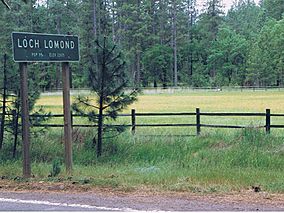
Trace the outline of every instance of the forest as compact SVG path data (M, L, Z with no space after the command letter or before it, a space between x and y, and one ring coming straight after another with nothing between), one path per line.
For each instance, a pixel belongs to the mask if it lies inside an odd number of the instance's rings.
M95 53L95 40L105 37L121 51L121 57L126 62L125 70L129 87L170 87L174 86L195 87L250 86L283 86L284 82L284 21L283 17L284 9L283 0L263 0L257 5L253 0L236 0L229 10L225 11L221 0L206 0L203 6L198 5L196 0L125 0L91 0L87 1L75 0L58 0L30 1L26 2L15 0L9 0L10 11L1 3L0 33L1 73L4 65L3 55L7 53L6 70L7 68L6 79L13 79L6 86L8 90L17 91L19 79L18 65L13 61L11 37L11 32L24 32L79 35L80 41L80 50L81 58L80 62L71 64L72 77L71 82L72 88L86 88L88 84L88 69L93 64L89 61ZM29 83L34 92L55 90L62 88L60 63L31 63L29 67ZM2 84L3 75L1 74L0 79Z

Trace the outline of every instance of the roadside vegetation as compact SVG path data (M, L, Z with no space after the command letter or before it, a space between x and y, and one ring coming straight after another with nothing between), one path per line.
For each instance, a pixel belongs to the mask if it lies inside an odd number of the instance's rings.
M200 137L193 136L195 128L138 128L135 136L128 130L118 136L105 140L101 157L97 158L95 149L92 139L96 130L91 128L84 128L74 129L74 143L73 147L74 159L74 172L72 177L66 176L63 161L64 154L63 133L62 128L50 129L44 133L32 137L32 169L34 177L31 181L40 181L55 182L64 181L97 187L106 187L126 191L145 188L151 188L155 190L185 191L202 193L225 192L250 189L254 187L260 187L262 191L284 193L283 179L284 175L284 139L282 130L272 130L270 135L265 134L265 130L256 128L252 124L249 128L241 130L202 129ZM129 107L126 111L135 108L142 112L176 111L189 112L194 111L194 107L204 105L204 111L242 112L246 111L253 112L263 112L261 102L265 103L275 113L282 113L278 102L281 96L281 92L233 92L182 94L169 95L165 94L149 95L142 95L138 102ZM22 167L20 149L17 153L16 158L12 158L12 143L6 142L1 154L0 174L3 179L22 180L17 178L22 174ZM59 97L41 97L36 106L47 105L58 113ZM206 122L242 122L248 125L254 123L254 117L244 121L240 118L209 118ZM159 122L164 119L168 122L186 122L187 118L181 118L171 121L171 118L152 118L151 122ZM257 123L264 123L263 119L256 118ZM253 96L255 105L250 105ZM276 122L281 123L281 118ZM127 122L122 120L117 122ZM147 122L143 120L139 122Z
M139 112L194 112L197 107L203 112L263 112L267 109L271 109L271 113L283 113L284 92L280 91L284 84L283 65L283 35L284 31L283 4L280 0L262 0L258 5L252 0L237 0L228 11L224 11L222 0L206 0L203 8L199 8L198 1L194 0L172 1L81 1L77 0L61 1L57 0L39 1L2 1L0 8L1 17L0 52L0 69L4 72L0 76L0 87L2 91L0 145L0 179L20 181L67 181L99 187L109 187L126 191L147 187L159 190L205 192L217 192L257 188L267 191L284 193L284 158L283 129L272 129L270 136L257 126L265 125L264 117L201 117L201 124L244 125L249 126L242 130L219 130L202 127L200 136L195 136L197 130L193 127L169 128L136 128L135 134L121 128L107 129L105 124L130 124L130 117L117 117L117 113L130 113L131 108ZM73 110L85 115L98 115L98 117L74 118L74 124L96 124L98 128L73 128L74 173L71 178L65 173L64 164L63 128L40 129L32 128L31 135L31 150L33 179L29 180L21 178L22 173L20 115L21 110L19 85L21 80L17 64L12 61L11 33L19 31L79 35L81 58L79 62L70 64L72 88L89 88L96 96L79 98L73 97ZM45 113L62 114L62 96L40 96L41 91L61 90L61 69L59 63L29 63L29 105L30 113ZM215 87L216 91L204 92L155 93L138 96L138 91L148 87L157 89L162 86L164 90L175 87ZM167 124L180 123L194 123L195 116L165 117L137 117L136 124L161 123ZM278 89L271 91L223 91L229 86L250 87L273 87ZM44 123L63 124L63 120L57 117L46 120L35 120L34 123ZM272 117L271 124L283 124L283 117ZM107 113L112 119L104 119ZM129 88L135 88L132 94Z
M109 141L104 145L103 153L100 159L96 158L96 153L92 146L91 137L87 138L84 144L74 144L74 159L75 165L72 180L82 184L87 183L97 187L108 187L127 191L146 187L150 187L159 190L202 192L224 192L249 189L258 185L263 191L284 193L283 174L284 156L283 137L267 136L260 130L248 129L229 134L225 134L216 132L210 135L203 135L199 137L174 137L168 136L158 137L134 137L128 133L124 133L117 138ZM44 135L32 141L32 166L33 174L38 181L55 181L69 180L64 172L63 157L63 145ZM2 161L0 168L2 177L13 179L21 174L21 160ZM54 166L59 160L62 172L53 178Z

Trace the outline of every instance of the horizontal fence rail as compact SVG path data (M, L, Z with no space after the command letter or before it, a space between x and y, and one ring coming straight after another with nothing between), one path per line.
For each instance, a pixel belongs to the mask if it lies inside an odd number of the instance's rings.
M264 120L265 124L263 125L253 126L253 128L265 128L266 133L270 133L271 128L280 129L284 129L284 124L280 124L276 125L271 123L271 117L284 117L283 113L272 114L268 108L264 113L236 112L201 112L199 108L196 108L195 112L178 112L170 113L172 112L162 113L137 113L135 109L132 109L130 114L119 114L118 117L129 117L130 123L126 124L115 124L117 125L109 124L105 124L104 127L130 127L131 131L135 133L137 127L196 127L196 135L200 135L201 131L201 128L212 128L229 129L233 129L252 128L252 126L246 125L229 125L215 124L211 124L201 123L202 117L263 117L266 119ZM138 117L149 117L147 118L156 117L170 117L177 118L180 116L190 116L195 117L195 123L138 123L137 120ZM64 115L62 114L30 114L31 120L38 118L62 118L63 120ZM86 128L97 127L96 124L73 124L73 118L77 117L86 118L90 116L85 114L84 115L78 114L72 114L72 127L81 127ZM35 123L31 125L34 127L48 127L55 128L64 127L64 124L39 123ZM10 114L6 114L6 116L12 116L11 120L17 120L12 118L16 116L14 112ZM109 115L105 113L104 117L108 117Z
M245 112L203 112L198 108L196 108L195 112L178 112L170 113L172 112L162 113L137 113L135 109L132 109L130 114L119 114L118 117L129 117L129 124L118 124L114 125L110 124L106 124L105 127L130 127L131 131L135 133L137 127L196 127L196 135L200 135L202 127L203 128L242 129L243 128L265 128L266 133L270 133L271 128L280 129L284 129L284 124L274 125L276 124L271 124L271 117L284 117L283 113L272 114L268 108L264 113L259 112L255 113ZM229 125L215 124L211 124L201 123L202 117L265 117L264 125L253 126L245 125ZM180 116L188 116L195 117L195 123L138 123L137 120L138 117L145 117L149 118L154 117L168 117L177 118ZM73 124L73 118L78 117L86 118L90 115L83 114L85 115L72 114L72 127L84 127L88 128L97 127L97 124ZM62 118L65 116L62 114L45 114L47 115L33 114L35 115L30 115L31 119L47 117L45 118ZM36 123L31 125L34 127L49 127L53 128L64 127L64 124ZM16 114L5 114L8 116L13 116ZM110 115L105 114L104 117L108 117Z

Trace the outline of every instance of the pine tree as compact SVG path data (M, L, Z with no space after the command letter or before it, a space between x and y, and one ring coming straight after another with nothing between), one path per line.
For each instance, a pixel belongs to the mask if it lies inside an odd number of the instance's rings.
M263 86L279 86L284 84L284 57L282 53L283 51L283 38L282 36L284 32L284 21L282 20L278 21L274 20L269 20L265 25L261 31L254 46L251 48L248 67L249 71L248 80L256 84Z
M273 18L277 20L281 20L284 16L284 4L283 0L263 0L261 4L261 5L265 10L267 16Z
M233 30L226 26L222 26L218 31L216 40L213 44L208 57L208 67L214 67L218 72L216 78L216 86L233 85L243 85L244 81L245 68L248 49L247 41L240 35L236 34Z
M168 84L171 80L171 72L170 67L171 69L172 59L173 57L171 48L166 45L154 45L145 51L143 58L143 64L147 73L150 77L149 79L154 82L153 83L154 87L158 87L158 83L162 83L162 87L166 88Z
M2 4L5 6L6 6L7 9L11 9L11 8L8 3L4 0L1 0ZM22 2L27 3L27 0L22 0Z
M210 35L209 37L212 41L215 40L218 32L218 29L223 20L222 15L223 17L224 13L222 9L223 7L221 0L207 0L205 16L207 20L208 28Z
M264 24L265 23L264 10L255 4L254 1L243 0L239 0L235 2L235 3L228 12L227 16L225 18L225 22L230 26L239 34L243 35L246 39L254 41Z
M90 121L97 123L98 127L97 132L97 137L93 137L95 143L97 138L97 156L99 157L102 153L102 146L103 136L107 129L104 124L106 118L116 120L118 113L130 104L137 100L138 91L140 90L136 89L126 92L126 86L128 85L128 81L126 77L125 66L125 61L122 61L122 55L118 51L116 46L111 44L111 43L105 36L100 42L96 40L96 45L97 47L96 52L98 60L97 69L89 69L89 80L92 91L96 94L97 99L95 100L89 97L78 97L73 106L75 111L82 114L88 114ZM96 61L92 60L94 67ZM108 118L103 116L108 113ZM119 131L122 129L116 129Z
M207 0L205 7L205 12L200 15L200 20L198 24L199 37L200 47L202 52L199 53L200 55L201 62L206 66L208 74L214 83L215 76L217 75L217 71L215 67L211 67L207 66L208 60L209 51L213 43L216 39L219 27L222 24L223 20L223 16L224 12L222 10L223 5L221 4L221 0Z

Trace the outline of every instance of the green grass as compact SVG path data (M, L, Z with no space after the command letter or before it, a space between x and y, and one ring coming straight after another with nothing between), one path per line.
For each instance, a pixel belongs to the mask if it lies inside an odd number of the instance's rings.
M186 191L206 193L215 192L226 192L245 189L249 189L251 186L260 185L264 191L284 193L283 171L284 160L283 137L277 137L270 135L266 135L258 130L243 130L232 134L215 133L198 137L133 137L130 133L126 132L114 139L105 141L103 155L100 159L96 159L95 150L91 145L90 139L86 138L86 143L81 145L75 144L73 149L75 166L72 180L84 184L86 180L88 184L98 187L110 187L116 189L129 190L147 187L157 190ZM48 141L38 137L37 142L33 141L32 168L33 173L38 180L55 180L48 178L52 167L52 160L59 159L63 162L63 145L52 140ZM21 164L18 160L14 162L3 162L0 166L1 175L12 177L21 175ZM62 163L59 178L67 177Z
M110 187L116 189L129 190L147 187L156 190L187 191L204 193L225 192L246 189L259 184L263 190L271 192L284 193L284 143L283 130L273 130L269 136L265 134L264 129L250 128L242 130L231 130L208 129L202 128L202 134L198 137L184 135L195 135L195 128L182 127L160 128L137 128L137 133L133 136L129 129L117 137L104 140L102 157L97 160L95 148L92 143L92 138L96 130L92 128L87 129L78 128L73 146L74 171L72 180L82 184L88 184L99 187ZM266 108L271 108L272 113L283 113L281 102L284 98L284 94L278 91L266 92L243 92L234 91L221 93L212 92L204 93L198 92L190 93L142 95L137 102L124 111L128 113L131 108L135 108L139 112L194 112L195 107L201 107L201 111L226 112L264 112ZM59 178L68 178L64 171L63 158L64 147L62 138L64 131L60 128L49 130L40 136L32 138L32 170L37 180L55 181L58 179L48 177L52 168L52 164L55 160L61 162L61 171ZM11 160L12 141L4 143L4 151L0 152L0 175L10 177L21 176L21 159L19 151L16 160ZM202 117L202 123L217 124L243 124L252 126L256 124L264 125L264 118L240 118L234 117L224 118ZM137 118L137 123L194 123L196 118L183 116L175 119L168 117L156 118ZM38 101L37 106L47 106L54 113L59 113L61 97L45 96ZM115 123L128 123L130 118L122 118ZM273 118L272 122L283 123L283 118ZM76 119L77 123L85 123L85 120ZM54 119L54 122L59 123L63 121Z

